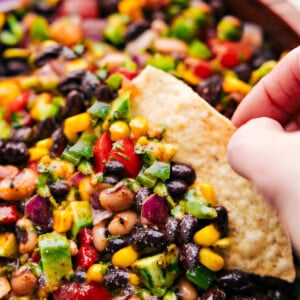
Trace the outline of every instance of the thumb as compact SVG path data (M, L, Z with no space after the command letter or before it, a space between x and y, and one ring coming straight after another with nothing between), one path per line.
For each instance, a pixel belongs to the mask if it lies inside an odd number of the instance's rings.
M279 123L271 119L265 118L259 118L250 121L238 129L231 139L228 146L227 153L228 162L236 172L252 181L257 188L270 202L277 210L290 233L295 249L300 257L300 239L298 235L298 228L300 228L300 219L297 214L300 210L300 191L299 187L300 169L300 158L299 154L300 144L300 132L285 132Z

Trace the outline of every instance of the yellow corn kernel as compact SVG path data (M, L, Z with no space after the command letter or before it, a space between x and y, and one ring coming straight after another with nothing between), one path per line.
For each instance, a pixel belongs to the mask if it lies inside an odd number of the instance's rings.
M138 253L136 252L132 246L127 246L123 248L114 253L112 257L112 264L115 266L121 267L125 268L130 266L131 265L136 261L138 257Z
M205 266L209 269L213 271L218 271L222 269L224 265L224 261L223 257L218 254L210 249L205 247L206 248L201 248L199 252L199 262Z
M193 71L189 69L182 63L178 65L177 70L176 70L179 75L180 76L187 82L193 85L197 85L199 83L200 79L199 77L195 75Z
M20 88L17 82L11 79L6 79L8 80L0 80L0 106L6 106L16 98L21 92Z
M235 78L231 76L225 76L223 84L223 89L225 93L237 92L244 95L248 94L251 91L252 87L252 86L239 79Z
M172 144L164 143L158 143L159 155L158 159L159 158L162 161L166 162L170 161L172 157L176 154L177 150L178 150L176 146Z
M26 58L30 55L30 51L28 49L16 48L7 48L3 53L3 57L6 58Z
M123 139L129 136L130 130L128 125L126 122L122 121L119 120L114 122L110 125L109 130L111 137L112 141L116 141L122 139Z
M85 113L78 114L65 119L64 124L64 133L69 140L73 140L72 139L76 133L83 131L89 128L89 127L91 123L91 118L89 113L85 112Z
M215 247L221 248L223 249L228 248L231 244L231 239L229 237L225 237L225 238L220 239L216 241L213 245Z
M131 130L131 134L134 139L137 139L144 135L146 135L148 130L148 120L143 117L136 117L132 119L131 120L129 124Z
M130 272L129 275L129 283L135 286L138 286L140 283L140 278L134 273Z
M54 224L53 227L56 232L62 233L66 232L70 230L72 225L73 219L71 212L68 210L54 210L53 215L54 220Z
M200 191L201 191L203 195L206 199L211 205L216 205L216 198L214 189L213 185L209 183L202 182L198 185L200 185Z
M105 273L106 275L107 269L107 265L103 264L94 264L89 267L87 272L86 277L87 282L92 282L90 281L101 283L103 280Z
M148 137L143 136L139 138L136 143L137 144L141 146L145 146L149 144L151 142L146 138Z
M90 177L87 177L80 181L79 186L79 192L81 199L85 201L89 201L90 199L90 197L93 191L93 188L90 183Z
M5 20L6 18L4 13L0 13L0 30L1 30L5 23Z
M220 234L218 230L216 229L214 225L210 224L211 225L206 226L195 233L193 237L194 242L198 245L203 246L209 246L213 244L220 238Z
M29 161L35 161L40 159L44 156L49 155L49 150L45 148L33 147L32 147L28 149L29 153L30 156Z
M39 148L44 148L50 150L53 144L53 139L51 138L48 138L41 140L37 142L35 146Z
M42 117L41 114L44 110L47 105L51 104L52 100L52 96L50 94L46 93L42 93L38 95L35 98L34 104L30 111L30 114L33 119L36 120L40 121Z
M89 67L89 65L87 61L83 59L79 58L80 59L75 59L67 63L66 64L64 67L64 72L66 73L77 70L87 70Z

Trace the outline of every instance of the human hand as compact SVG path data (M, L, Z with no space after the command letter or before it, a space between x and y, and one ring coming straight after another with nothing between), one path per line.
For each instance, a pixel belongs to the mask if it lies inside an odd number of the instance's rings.
M235 112L232 121L239 128L233 136L228 146L227 159L235 171L253 182L260 191L278 211L289 232L296 251L300 257L300 238L299 234L300 222L300 125L300 46L285 56L274 69L274 70L260 81L246 97Z

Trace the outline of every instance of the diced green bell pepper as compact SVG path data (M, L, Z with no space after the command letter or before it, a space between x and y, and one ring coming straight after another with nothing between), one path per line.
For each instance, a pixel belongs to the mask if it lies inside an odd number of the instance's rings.
M99 101L96 101L87 111L94 117L95 117L99 118L103 120L108 116L110 109L110 105L107 103Z
M194 268L190 269L186 272L186 278L193 283L199 287L204 290L208 289L208 287L212 284L215 279L215 273L204 266L203 265L199 265Z
M124 120L129 121L131 116L130 111L130 94L129 92L125 92L116 99L113 101L111 109L106 119L111 123L117 120Z
M166 181L170 176L171 166L170 168L170 163L168 162L155 161L150 167L146 169L144 173L146 176L149 175L156 178L163 180L161 181Z
M212 55L210 50L209 49L206 45L207 44L200 42L202 41L194 40L189 47L189 54L190 56L202 59L210 59Z

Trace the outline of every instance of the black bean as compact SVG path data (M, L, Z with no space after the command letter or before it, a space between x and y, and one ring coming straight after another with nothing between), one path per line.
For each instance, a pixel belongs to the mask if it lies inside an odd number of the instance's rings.
M199 261L198 259L199 247L193 243L186 243L188 244L184 244L180 249L179 256L179 260L184 270L186 271L195 267L198 265Z
M129 43L128 42L133 40L136 38L146 30L149 28L150 28L150 24L148 21L144 20L139 20L137 21L132 23L128 26L124 37L125 43Z
M123 178L125 174L125 169L124 165L120 162L116 160L109 160L106 164L104 170L104 175L114 175L120 177L118 178Z
M185 214L181 219L179 223L178 230L178 239L180 243L185 244L191 242L194 234L199 228L200 227L199 224L198 220L194 217L188 214Z
M42 51L42 52L37 55L34 61L34 63L37 67L41 67L50 61L54 59L57 59L60 55L62 50L62 46L57 44L55 45L50 45L45 47Z
M274 52L268 49L260 49L259 51L255 53L252 59L251 64L253 69L257 69L258 68L264 63L267 61L272 60L276 60L276 56Z
M100 6L101 16L105 17L118 11L118 6L119 0L98 0L99 6Z
M86 98L89 99L91 99L96 88L100 85L100 81L96 75L89 71L86 71L82 79L82 85L81 89L84 93Z
M85 108L84 103L84 95L81 91L75 90L71 90L67 95L66 101L66 105L64 108L64 117L69 117L80 113L84 111Z
M171 180L178 179L184 180L188 185L192 184L195 180L196 178L196 174L194 169L190 166L182 163L172 162L171 167L171 171L170 178Z
M109 269L107 273L105 274L104 279L104 285L110 290L114 290L127 287L129 276L128 272L122 269Z
M176 243L176 235L179 223L179 222L176 218L172 217L168 217L165 225L166 237L169 244L174 243Z
M74 273L74 281L77 283L84 283L86 280L86 272L82 270L78 269L80 270L76 270Z
M111 185L116 185L119 181L120 180L117 176L111 175L106 176L104 178L104 182Z
M253 296L252 296L236 295L234 296L229 298L229 300L256 300L261 299ZM273 297L272 300L274 300Z
M216 287L213 287L204 292L201 298L201 300L224 300L226 299L226 295L224 291Z
M68 74L61 79L57 87L60 92L65 95L69 93L71 91L75 89L76 89L80 90L81 88L82 79L85 73L85 71L83 70L77 70L75 71L69 72Z
M110 101L114 99L115 99L116 96L114 92L111 88L106 85L102 84L95 89L94 94L97 99L101 101Z
M218 102L219 102L223 88L223 80L221 76L219 75L215 75L200 81L196 88L196 92L210 104L215 107Z
M5 72L6 76L15 76L20 75L26 73L30 71L27 61L23 59L13 58L14 59L5 60L4 62Z
M105 251L108 253L112 254L119 250L120 249L124 247L128 244L126 240L121 238L112 238L114 239L109 239L106 246Z
M8 141L4 146L1 151L4 159L7 164L15 164L17 165L22 164L27 162L29 158L29 154L28 149L25 143L21 142L16 142Z
M145 255L151 255L157 253L158 253L164 250L167 244L166 236L163 232L159 230L154 228L149 227L142 229L134 230L132 235L131 236L131 242L134 249L138 251L142 256Z
M55 13L56 7L55 5L52 5L48 3L45 1L35 1L33 7L34 12L35 12L39 15L41 15L47 18L49 18Z
M37 140L45 139L50 137L56 128L56 123L54 118L52 117L50 117L38 123L37 124L34 128L33 131L34 139Z
M248 82L250 78L252 70L251 71L251 66L247 63L240 63L232 69L238 76L240 79L246 82Z
M55 129L52 134L51 137L53 141L53 144L50 151L52 155L58 156L62 153L67 144L67 140L64 134L63 129L64 128L60 127L56 129Z
M224 1L220 0L210 0L210 2L209 2L213 12L214 18L215 16L216 21L220 20L225 14L226 11Z
M23 142L30 145L33 141L33 131L31 127L22 127L20 128L14 129L14 130L10 139L11 141L18 142Z
M152 193L151 189L145 187L141 187L135 194L134 199L134 205L137 212L139 213L141 212L141 208L143 203L146 198L152 194Z
M238 294L248 292L252 290L253 286L248 274L242 271L238 270L222 270L218 275L216 279L216 282L217 286L223 289L227 292Z
M186 192L188 187L185 181L178 179L176 180L172 180L167 183L167 189L171 196L174 197L178 197L183 196L185 192Z
M62 180L58 180L54 182L49 184L49 188L51 193L54 197L62 197L66 195L69 191L69 187L68 182Z
M217 211L217 216L216 218L212 220L212 222L216 227L221 234L221 236L223 236L227 235L228 231L228 215L227 210L225 207L221 206L216 206L215 209L216 213Z

